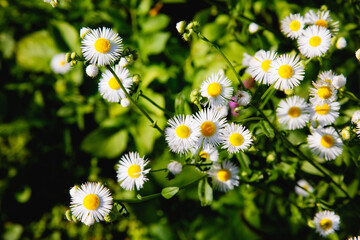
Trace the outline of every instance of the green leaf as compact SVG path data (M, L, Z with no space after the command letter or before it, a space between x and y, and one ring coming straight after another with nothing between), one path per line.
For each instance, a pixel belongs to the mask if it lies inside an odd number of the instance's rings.
M40 30L42 31L35 32L21 39L18 43L16 55L17 63L23 68L30 71L39 72L43 71L44 72L51 72L50 62L53 56L59 52L54 41L48 32L44 30Z
M115 129L111 128L101 128L97 129L86 136L81 145L81 149L86 152L91 154L96 157L113 158L118 157L126 148L128 140L128 132L125 130L116 131Z
M55 40L61 47L64 52L70 51L78 51L80 47L79 37L79 33L73 26L66 22L58 21L52 21L53 29L54 38Z
M146 20L141 22L141 26L143 31L143 33L150 33L157 32L167 27L170 21L170 17L164 14L159 14L157 15L152 17L146 18Z
M161 192L161 194L164 198L169 199L171 198L178 193L179 189L179 187L165 187L167 188L163 188Z
M211 186L208 182L208 178L207 178L200 180L198 184L198 193L199 199L201 202L201 206L207 206L211 204L213 200L213 190Z
M160 33L148 34L142 34L139 38L139 45L141 50L140 52L146 55L158 54L162 52L165 48L167 42L170 37L170 33L168 32L158 32Z
M274 131L268 122L264 120L261 120L260 124L261 128L266 136L269 138L274 138L275 134Z

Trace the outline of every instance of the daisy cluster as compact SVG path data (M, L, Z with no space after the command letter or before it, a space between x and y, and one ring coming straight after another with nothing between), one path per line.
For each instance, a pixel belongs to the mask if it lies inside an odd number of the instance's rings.
M322 56L329 50L331 43L331 38L335 36L338 31L338 22L332 20L330 15L330 11L323 11L319 10L316 12L311 10L306 13L304 17L298 13L294 14L291 14L283 19L281 22L281 32L287 37L297 40L298 48L301 54L309 58ZM338 48L343 48L345 43L344 42L345 39L341 39L338 44Z

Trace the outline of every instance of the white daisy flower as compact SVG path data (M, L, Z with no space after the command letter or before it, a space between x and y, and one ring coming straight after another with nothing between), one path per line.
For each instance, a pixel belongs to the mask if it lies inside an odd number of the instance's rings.
M200 87L200 92L202 96L208 98L208 102L207 102L203 105L207 106L208 105L212 107L216 107L218 106L225 105L229 100L233 93L232 82L223 74L219 72L220 73L214 73L209 77L205 80L202 83Z
M219 153L217 149L208 145L204 147L203 147L199 153L199 155L200 157L210 161L217 162L219 158ZM199 149L200 148L192 148L192 151L193 155L197 154Z
M321 107L318 103L317 105L312 105L310 108L311 119L313 120L317 120L320 125L329 125L335 122L335 121L339 115L340 104L339 103L334 101L328 104L327 103L323 103Z
M341 37L337 40L336 45L337 49L340 49L338 50L345 48L347 46L347 42L345 38L343 37Z
M197 142L200 135L200 131L194 124L194 118L190 115L178 115L168 120L168 125L171 125L165 129L165 137L171 151L173 152L182 154L188 152Z
M339 229L340 225L340 217L333 212L331 211L326 210L316 213L316 214L313 221L314 221L315 226L316 230L320 235L324 237L335 232L335 231Z
M337 76L331 71L333 70L330 70L326 71L321 71L323 72L319 73L318 78L319 80L327 82L331 84L332 84L333 81L335 76Z
M220 135L220 131L224 128L226 123L226 119L219 114L220 113L213 109L202 109L201 111L197 112L194 116L194 127L200 131L200 135L197 146L198 145L199 147L203 142L203 146L205 146L210 145L214 147L219 145L221 141Z
M334 129L330 127L326 128L324 128L313 130L312 134L307 137L307 139L309 147L314 154L317 155L322 158L324 157L327 160L332 160L339 156L342 152L343 147L343 143Z
M360 123L360 110L358 110L354 112L352 116L351 121L352 123L356 124Z
M358 237L351 237L346 240L360 240L360 236L356 236Z
M297 40L299 51L305 56L309 58L320 56L324 55L329 49L331 44L331 34L329 30L328 29L315 26L310 26L304 30L302 34Z
M82 53L86 61L99 66L103 66L108 65L118 60L123 49L122 38L116 33L111 29L103 27L104 28L93 29L85 35L81 42Z
M297 185L295 186L295 190L296 194L300 195L304 197L305 197L309 196L309 192L313 192L313 188L306 180L302 179L298 181L297 180Z
M150 172L150 169L144 170L145 166L150 162L144 159L144 157L140 157L138 152L129 152L129 154L123 155L119 162L118 166L117 175L118 182L120 182L120 186L125 189L130 191L135 189L140 190L143 186L143 184L149 179L145 176Z
M234 153L248 149L251 144L252 144L253 140L252 140L250 131L244 127L244 126L233 123L229 124L227 124L223 130L222 129L221 134L222 144L223 144L222 148L225 149L230 153Z
M71 64L66 62L66 55L65 53L61 53L53 56L51 61L50 65L53 71L54 72L60 74L64 74L71 70Z
M310 101L312 104L322 106L323 103L327 103L329 106L329 104L337 99L337 91L330 83L320 80L316 82L313 82L313 86L316 88L310 88L310 97L311 95Z
M271 84L275 83L274 88L281 90L291 89L299 85L301 80L303 80L305 71L303 66L298 56L292 56L288 54L283 54L285 55L281 55L271 63L271 66L269 76L269 83Z
M284 124L286 129L292 130L302 128L309 122L310 116L309 111L309 107L305 100L306 99L301 98L297 96L292 96L280 101L280 102L276 111L276 113L279 123Z
M69 193L71 197L75 196L76 191L80 188L79 187L78 185L74 185L69 191Z
M227 117L229 110L229 105L227 104L225 105L224 105L216 107L212 107L212 109L213 109L218 112L219 112L220 116L223 117Z
M242 90L238 90L235 95L231 98L231 101L234 102L240 106L246 106L250 103L251 99L251 95L246 91Z
M182 164L179 162L175 161L171 161L167 166L167 168L173 175L177 175L181 173L182 171Z
M328 29L334 34L336 34L338 31L338 22L334 22L331 17L329 11L322 11L318 10L316 14L313 10L311 10L305 14L305 23L310 25L314 25L318 27L322 27L323 28Z
M238 168L236 165L229 161L223 161L222 164L214 163L209 171L209 175L212 176L213 183L214 187L214 189L225 192L234 188L234 186L238 186L239 184Z
M85 35L91 31L91 29L87 27L82 27L80 30L80 37L81 39L85 37Z
M113 206L113 199L109 190L100 183L87 182L87 183L81 185L71 196L71 204L70 208L72 213L76 218L78 220L89 226L97 222L102 221L107 214L109 214Z
M248 72L255 80L261 84L269 84L269 76L272 62L276 59L277 55L278 54L274 51L269 51L259 50L254 56L251 61L249 65Z
M110 70L107 69L102 75L102 76L99 83L99 91L102 97L108 101L111 102L120 102L121 99L126 97L125 93L124 92L121 88L115 77L113 75ZM129 72L126 68L124 68L119 65L114 65L116 66L112 67L114 71L122 83L126 91L129 92L133 82Z
M281 24L280 28L284 35L292 39L296 39L302 34L305 24L304 18L301 15L297 13L298 14L291 14L283 19L281 22Z
M345 86L347 80L345 76L343 74L339 74L341 75L338 75L333 78L332 85L337 89L341 88Z

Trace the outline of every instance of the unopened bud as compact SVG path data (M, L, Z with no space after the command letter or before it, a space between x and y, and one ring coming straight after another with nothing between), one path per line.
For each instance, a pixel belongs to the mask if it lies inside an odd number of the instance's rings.
M78 63L77 62L76 60L71 60L70 64L72 65L70 66L74 66Z
M323 5L320 7L320 11L328 11L328 7L325 5Z
M266 158L266 161L269 162L273 162L276 158L276 157L275 153L271 152L273 153L268 154Z
M183 35L183 39L186 41L190 41L191 39L191 34L189 33L184 33Z
M70 57L71 57L72 60L75 60L76 56L76 53L74 52L72 52Z
M346 82L347 81L345 76L342 73L341 75L335 76L332 81L332 85L337 89L341 88L345 86Z
M257 32L259 28L259 25L253 22L249 24L249 32L252 34Z
M120 66L125 67L129 64L126 58L125 57L121 57L119 63Z
M181 36L184 32L186 28L186 23L185 21L181 21L176 24L176 28L180 35L181 33Z
M350 132L350 127L348 126L344 128L341 132L341 137L345 140L349 140L351 135Z
M70 210L68 210L65 212L65 216L67 220L71 222L72 220L72 214Z
M243 108L243 106L238 106L240 107L236 107L234 110L235 113L239 113Z
M284 93L289 96L294 94L295 92L295 90L293 89L288 89L284 90Z
M194 91L193 89L190 95L190 96L197 97L199 94L199 90L198 89L194 89Z
M360 47L355 53L355 55L358 61L360 61Z
M172 161L167 165L167 169L174 175L180 174L182 170L182 164L179 162L175 161Z
M122 107L126 108L130 106L130 100L128 98L124 98L120 100L122 101L120 102Z
M92 64L90 66L89 64L86 68L86 73L88 76L93 78L97 76L98 74L98 67L96 65Z
M135 74L132 79L133 84L134 84L138 85L141 81L140 75L136 74Z
M347 42L345 38L343 37L341 37L337 40L336 45L337 49L342 49L346 47L347 46Z
M75 194L79 188L79 186L75 185L70 189L70 191L69 192L71 197L74 197Z
M200 26L199 22L195 21L194 21L190 23L189 23L186 28L190 31L192 30L194 32L198 32L200 30Z
M68 64L71 60L71 53L66 53L65 58L65 60Z

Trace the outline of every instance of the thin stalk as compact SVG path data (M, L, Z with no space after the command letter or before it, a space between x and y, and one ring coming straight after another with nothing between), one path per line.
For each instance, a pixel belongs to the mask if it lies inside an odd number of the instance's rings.
M267 103L271 97L272 97L276 90L274 87L274 83L275 84L274 82L266 91L262 96L261 98L261 102L260 109L264 109L263 108Z
M235 75L238 81L243 89L246 89L243 83L239 74L235 69L234 67L229 60L222 51L219 46L209 40L199 32L196 32L201 40L202 40L208 43L214 47L220 54L227 63L228 65Z
M148 101L156 107L161 110L169 117L171 117L173 114L167 110L163 108L156 103L151 99L145 95L140 91L139 97L140 96L142 97Z
M157 124L149 115L149 114L138 105L129 94L124 87L121 81L116 74L112 68L108 65L107 64L107 69L111 72L117 81L123 91L128 99L140 110L145 117L147 117L152 124L154 128L156 128L163 136L164 132L163 131Z

